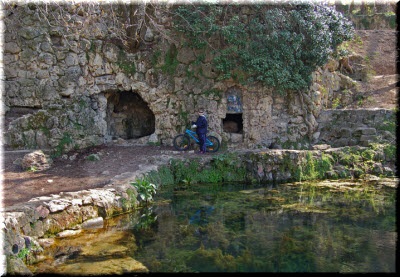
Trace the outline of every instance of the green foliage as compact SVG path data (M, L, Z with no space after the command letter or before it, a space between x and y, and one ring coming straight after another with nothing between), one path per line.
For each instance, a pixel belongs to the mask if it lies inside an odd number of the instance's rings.
M159 146L162 144L158 141L156 142L148 142L147 145L154 146Z
M157 215L152 211L152 207L148 207L146 210L142 209L141 212L138 223L134 226L134 229L139 230L147 230L151 228L157 221Z
M318 176L318 174L315 167L315 161L313 158L311 153L309 152L307 152L306 157L306 161L301 167L300 181L305 180L316 180Z
M301 163L300 167L299 178L300 181L305 180L320 180L325 179L326 172L331 171L333 167L334 162L334 158L328 154L322 153L320 158L316 159L311 152L307 152L305 162Z
M144 177L145 178L140 178L135 180L135 182L131 182L130 184L136 188L139 196L141 199L147 203L153 200L153 195L156 194L157 186L149 181L148 178Z
M174 182L177 183L183 182L183 180L186 180L190 178L193 182L198 183L201 177L201 172L199 172L200 167L199 160L195 159L190 161L173 160L171 163L171 167L172 171L174 174Z
M170 74L172 75L175 71L177 66L179 63L177 59L177 54L178 54L176 46L173 43L170 48L168 50L165 56L165 63L161 66L161 70L165 73Z
M397 25L397 15L393 13L388 13L386 14L385 15L385 20L390 23L389 24L390 28L395 29Z
M71 137L69 133L65 132L63 135L62 139L61 139L56 147L55 151L53 154L54 157L58 157L62 155L65 151L65 146L71 144L72 144L73 140Z
M27 171L30 172L34 172L38 171L38 168L35 166L29 166L31 167L27 168Z
M354 150L353 152L353 148L348 147L344 147L340 152L333 153L333 155L337 163L341 164L345 166L351 166L360 162L361 158Z
M173 185L174 183L174 175L169 166L163 165L165 166L161 166L157 171L152 171L146 175L148 179L151 183L155 183L160 185L158 186Z
M328 154L322 152L321 157L317 162L316 167L319 174L319 178L321 179L325 177L325 172L332 170L333 164L334 164L334 160L332 156Z
M125 51L123 51L122 48L119 52L117 64L123 71L123 72L127 74L132 75L136 72L136 67L135 62L131 61L128 59L127 58Z
M201 165L198 159L188 160L171 160L171 171L174 175L174 182L172 183L182 188L182 186L190 186L191 184L204 183L217 183L235 181L246 181L246 170L242 165L240 161L235 154L232 153L228 154L222 154L214 157L208 165Z
M396 145L390 144L385 144L383 150L387 161L388 160L393 160L393 162L396 158L397 150Z
M17 257L21 259L23 259L27 257L30 252L31 251L27 248L25 247L21 249L22 250L18 252Z
M391 132L392 134L396 134L396 128L397 124L396 113L392 113L390 117L377 127L378 130L382 130Z
M220 79L234 78L244 80L249 83L255 83L259 82L269 87L273 87L279 92L283 93L288 90L302 90L307 89L311 82L311 73L315 71L316 67L324 65L328 58L341 43L352 38L354 31L352 23L332 7L317 4L308 3L304 4L279 6L260 5L246 6L251 11L247 17L238 17L240 7L236 5L218 5L210 4L177 6L175 10L176 14L174 28L178 31L183 33L189 46L198 49L208 47L214 50L214 66L220 74Z
M153 54L151 58L151 63L153 67L156 67L158 63L158 61L161 55L161 51L160 50L156 50Z
M211 161L211 168L208 170L206 170L206 175L208 172L208 183L217 183L219 180L224 182L237 181L244 181L246 176L246 169L242 166L241 162L238 158L234 153L225 153L217 156Z
M214 96L218 98L221 98L222 94L222 91L218 89L210 89L205 91L202 93L206 96Z
M96 161L100 160L99 156L95 154L91 154L85 158L87 159L85 160L92 161Z
M88 103L83 99L80 99L78 103L79 107L83 109L88 107Z
M382 162L382 153L376 145L372 145L372 146L368 148L350 147L345 147L340 151L331 153L336 163L342 165L350 171L354 177L359 178L369 173L373 172L373 168L376 162ZM396 148L390 145L383 146L383 153L389 157L396 155ZM346 177L344 176L338 176L341 177Z

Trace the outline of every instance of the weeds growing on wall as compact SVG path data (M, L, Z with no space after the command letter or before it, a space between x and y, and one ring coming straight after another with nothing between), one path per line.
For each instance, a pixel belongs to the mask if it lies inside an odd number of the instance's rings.
M383 150L386 160L392 160L394 161L396 159L397 149L395 144L384 144L383 146Z
M286 172L290 172L294 181L306 181L342 178L359 178L372 172L377 162L383 163L386 160L395 160L396 148L392 145L388 145L377 144L367 148L357 147L345 147L340 151L336 151L328 153L322 152L318 157L311 151L306 152L304 158L299 160L297 164L293 162L293 158L288 155L283 156L279 170ZM148 182L154 183L160 186L174 186L175 189L183 189L193 184L206 183L243 182L248 182L251 177L247 174L247 170L243 163L242 159L234 153L225 153L214 157L208 164L199 159L175 160L171 160L169 165L161 167L158 171L152 171L146 177ZM272 158L271 161L262 161L268 164L274 162Z
M178 54L176 46L173 44L172 44L165 55L165 63L161 66L161 70L165 73L172 75L175 73L176 67L177 67L179 63L177 59L177 54Z
M330 178L346 178L350 177L359 178L374 171L374 167L378 162L382 163L386 160L395 160L396 148L392 145L386 144L388 145L377 145L366 148L354 147L344 147L342 151L332 152L331 154L323 153L318 157L313 156L311 152L307 152L305 159L299 164L298 169L294 168L290 169L294 172L294 178L299 181L314 180L322 180L327 178L327 172L331 173Z
M53 157L58 157L62 155L65 151L65 147L68 145L73 143L73 140L70 134L66 132L63 135L62 139L59 142L55 149L54 154L53 152Z
M384 121L378 126L377 127L378 130L387 131L388 131L393 134L396 134L397 121L396 114L397 113L393 112L390 117L386 120Z
M129 61L129 58L128 60L126 54L121 48L118 55L118 60L116 64L121 68L123 72L127 74L132 75L135 73L136 73L136 66L134 61Z
M395 161L396 155L396 146L388 144L382 145L375 144L367 148L353 147L344 147L342 151L334 152L332 154L336 164L343 165L346 170L351 173L352 176L356 178L360 178L367 174L374 172L374 168L377 163L383 163L386 161Z
M201 164L199 159L183 160L171 160L170 165L161 167L158 171L151 171L146 177L148 181L160 185L158 186L173 185L178 187L189 186L192 184L205 183L237 182L242 182L246 181L246 169L242 165L240 160L234 153L228 153L226 154L222 154L215 157L211 160L209 164Z
M148 180L152 183L158 184L160 186L173 185L175 181L173 172L169 166L164 165L160 167L157 171L152 171L149 173L147 175Z

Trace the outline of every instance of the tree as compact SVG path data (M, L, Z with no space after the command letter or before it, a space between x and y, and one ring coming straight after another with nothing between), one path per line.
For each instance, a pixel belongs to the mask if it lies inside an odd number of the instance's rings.
M283 94L289 91L306 91L311 83L311 74L320 66L324 65L330 56L343 41L351 39L354 33L353 24L331 6L309 3L303 4L288 4L283 6L269 5L219 5L211 4L176 6L175 11L175 30L184 33L188 43L191 47L202 48L209 47L215 55L214 64L222 79L233 78L246 83L260 82L266 86L275 88L279 92Z
M17 33L21 26L21 20L18 20L18 9L26 9L28 13L32 14L37 18L39 22L45 23L53 32L56 31L65 41L81 38L86 38L90 39L98 35L106 38L125 50L130 52L138 50L140 45L144 43L145 29L150 28L156 32L161 36L171 40L163 24L158 23L158 16L165 14L164 5L154 5L150 3L132 0L131 2L110 2L92 1L82 2L78 1L60 2L48 2L50 1L21 3L17 2L6 2L4 5L5 15L4 19L9 32L13 32Z
M174 18L173 29L185 35L179 43L186 43L193 47L213 50L215 68L219 71L221 79L232 78L245 82L260 82L283 93L289 90L306 90L311 81L311 73L315 71L316 67L324 64L340 43L351 38L354 31L351 22L331 6L308 3L277 5L208 4L194 5L167 5L136 1L121 3L89 2L85 3L58 3L44 4L28 3L26 7L36 14L37 18L57 30L63 38L90 37L99 33L128 51L136 51L144 42L145 30L149 28L168 41L177 43L170 34L168 24L163 23L162 18ZM12 14L16 4L6 5L6 14L7 28L12 28L11 20L17 33L19 21L14 20Z

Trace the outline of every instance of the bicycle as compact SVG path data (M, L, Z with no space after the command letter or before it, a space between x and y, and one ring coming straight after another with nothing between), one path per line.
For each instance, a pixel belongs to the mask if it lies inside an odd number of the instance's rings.
M197 144L199 144L199 140L197 136L196 132L189 129L186 129L184 134L180 134L174 137L173 141L173 145L176 150L180 151L184 151L189 149L191 145L191 141L193 141ZM220 147L220 142L218 138L214 136L206 136L206 150L207 152L211 152L213 153L218 151Z

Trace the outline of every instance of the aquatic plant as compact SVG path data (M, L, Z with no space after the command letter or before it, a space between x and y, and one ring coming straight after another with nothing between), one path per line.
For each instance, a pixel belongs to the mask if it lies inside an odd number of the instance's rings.
M134 186L137 190L138 194L141 199L147 203L153 200L153 195L157 193L156 192L157 186L149 181L146 177L143 178L134 180L136 181L134 182L129 183Z

